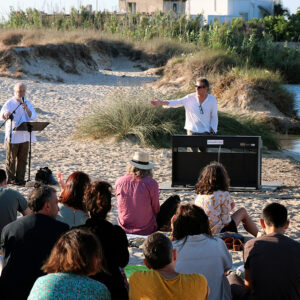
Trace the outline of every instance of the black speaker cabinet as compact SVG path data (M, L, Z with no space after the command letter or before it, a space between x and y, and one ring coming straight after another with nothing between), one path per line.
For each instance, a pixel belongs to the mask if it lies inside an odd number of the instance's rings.
M261 186L261 148L262 144L260 136L228 136L212 135L198 136L174 135L172 138L172 186L191 186L195 185L199 176L201 170L208 164L213 161L218 161L224 165L230 177L230 187L254 187L258 190ZM198 149L199 146L203 151L195 152L192 151L192 147Z

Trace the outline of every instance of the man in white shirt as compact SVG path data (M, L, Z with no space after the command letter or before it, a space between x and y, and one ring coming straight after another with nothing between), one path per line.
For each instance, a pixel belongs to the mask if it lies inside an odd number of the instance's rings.
M25 100L26 86L22 83L17 83L14 87L14 97L6 102L3 106L0 113L0 118L3 120L7 120L5 130L6 161L6 170L8 177L8 183L20 185L25 185L24 177L25 179L26 163L28 154L30 135L28 131L15 131L14 129L24 122L28 122L36 118L36 113L31 103L26 98ZM36 141L35 133L32 133L32 142Z
M188 135L199 135L214 134L217 132L218 120L217 106L217 102L216 98L209 94L208 95L209 84L208 80L204 78L200 78L196 80L195 88L196 86L196 92L188 95L181 99L165 101L157 99L151 100L151 104L155 106L173 107L177 107L184 106L185 110L185 127Z
M151 104L156 106L173 107L177 107L184 106L186 114L185 127L189 136L195 133L204 133L208 134L217 132L218 121L217 106L217 102L216 98L209 94L208 95L209 83L206 78L201 78L196 80L196 92L188 95L183 98L177 100L173 100L165 101L157 99L151 101Z

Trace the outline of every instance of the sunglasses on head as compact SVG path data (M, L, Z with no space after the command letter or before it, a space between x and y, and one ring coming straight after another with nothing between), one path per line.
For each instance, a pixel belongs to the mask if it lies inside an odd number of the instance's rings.
M198 89L206 88L206 86L200 85L196 85L194 86Z

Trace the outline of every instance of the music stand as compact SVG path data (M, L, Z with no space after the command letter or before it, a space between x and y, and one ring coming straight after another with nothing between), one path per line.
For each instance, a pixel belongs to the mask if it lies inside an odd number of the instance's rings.
M28 172L28 182L30 181L30 177L31 161L31 153L32 131L41 131L47 126L51 123L47 122L23 122L23 123L18 126L19 127L14 128L15 131L28 131L30 134L29 154L28 163L29 164L28 167L29 167Z

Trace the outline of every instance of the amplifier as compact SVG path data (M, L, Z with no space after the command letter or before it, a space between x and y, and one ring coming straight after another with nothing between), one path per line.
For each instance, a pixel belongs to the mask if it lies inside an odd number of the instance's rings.
M232 136L210 135L189 136L185 135L174 135L172 138L172 186L191 186L195 185L202 169L208 164L213 161L217 161L223 164L227 171L230 177L230 187L254 187L257 189L261 188L261 154L262 142L260 136ZM203 152L193 152L191 148L200 147Z

